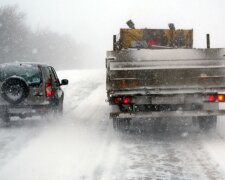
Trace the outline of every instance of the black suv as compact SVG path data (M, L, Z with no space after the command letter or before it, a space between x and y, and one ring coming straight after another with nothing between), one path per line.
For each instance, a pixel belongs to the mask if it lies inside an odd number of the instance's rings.
M63 113L63 105L64 93L60 86L67 85L69 80L64 79L60 82L55 71L53 67L47 65L31 63L8 63L6 64L0 64L0 116L3 121L9 122L11 116L18 116L21 118L29 117L37 115L44 115L50 112Z

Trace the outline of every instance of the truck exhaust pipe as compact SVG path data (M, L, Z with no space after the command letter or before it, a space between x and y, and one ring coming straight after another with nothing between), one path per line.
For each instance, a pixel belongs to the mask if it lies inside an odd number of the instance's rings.
M206 34L207 44L207 49L210 49L210 34Z
M116 48L116 35L113 35L113 51L114 51L118 50Z

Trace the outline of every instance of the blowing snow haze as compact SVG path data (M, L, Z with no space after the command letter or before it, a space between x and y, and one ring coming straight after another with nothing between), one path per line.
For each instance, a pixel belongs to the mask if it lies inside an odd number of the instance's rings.
M139 180L155 179L168 180L225 180L225 49L190 49L194 38L194 47L206 48L206 33L211 34L211 48L225 47L225 33L224 12L225 0L164 0L20 0L0 0L0 62L24 61L45 62L53 67L24 63L16 63L0 65L0 180ZM115 51L110 52L106 60L106 51L113 48L113 35L119 35L119 28L127 28L126 23L130 18L135 24L137 35L123 47L117 46ZM184 39L184 31L173 38L175 31L163 31L168 28L168 23L174 23L176 28L188 29ZM143 43L148 49L139 49ZM143 35L141 41L134 39ZM151 38L151 33L158 39ZM194 31L194 37L192 37L192 27ZM126 51L127 47L135 47ZM159 31L151 30L158 27ZM117 58L112 62L112 56Z
M0 6L5 7L17 5L17 11L25 14L24 20L34 35L26 38L32 37L32 49L30 44L28 44L28 50L24 52L23 56L18 58L19 62L22 59L29 61L28 59L39 61L48 61L59 69L87 68L104 68L105 51L112 49L112 34L119 34L119 28L127 27L125 23L129 18L134 21L137 28L167 28L168 23L173 22L177 28L194 28L194 47L206 47L205 36L207 33L211 34L211 47L225 47L225 24L223 23L225 15L223 8L225 4L224 0L217 0L213 1L207 0L174 0L170 1L164 0L142 0L138 1L130 0L76 0L77 1L69 0L65 1L61 0L41 0L37 1L23 0L1 0ZM17 56L3 60L6 61L15 60ZM6 46L4 51L10 51L10 47Z

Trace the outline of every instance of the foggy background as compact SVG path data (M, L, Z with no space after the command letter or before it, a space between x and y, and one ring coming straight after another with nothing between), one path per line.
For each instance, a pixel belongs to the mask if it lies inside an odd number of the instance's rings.
M22 44L27 46L27 52L21 52L18 61L22 59L26 61L45 61L53 65L58 69L93 68L104 68L105 58L105 52L112 49L112 34L119 34L119 29L126 27L126 21L132 19L136 25L136 28L167 28L168 23L175 23L176 28L194 28L194 47L203 48L206 46L205 37L206 33L211 33L211 47L225 47L225 25L224 21L225 13L224 9L225 5L225 0L169 0L138 0L140 1L129 0L43 0L33 1L29 0L0 0L0 7L16 6L17 13L25 13L23 20L29 30L25 30L24 35L32 34L26 37L30 43L25 44L23 39L14 46L17 47ZM10 57L12 49L3 45L0 50L9 54L2 58L2 53L0 53L0 62L16 60L18 55ZM0 23L0 30L3 28L2 23ZM18 38L18 35L11 40ZM20 52L20 48L15 51ZM4 35L0 34L0 38Z

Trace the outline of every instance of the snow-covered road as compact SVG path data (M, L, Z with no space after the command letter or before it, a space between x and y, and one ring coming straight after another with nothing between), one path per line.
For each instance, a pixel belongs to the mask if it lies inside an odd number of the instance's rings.
M213 134L203 134L191 126L188 120L171 120L166 131L162 132L153 132L151 122L134 122L133 130L129 133L118 133L113 130L111 122L108 117L109 111L108 105L105 101L106 97L105 82L105 75L104 71L88 70L82 70L78 71L65 71L59 72L60 78L67 78L70 82L69 86L64 87L65 95L65 112L62 118L48 117L44 119L36 118L22 120L14 119L9 127L0 126L0 180L137 180L160 179L213 179L225 179L225 131L225 127L224 118L220 117L217 131Z

